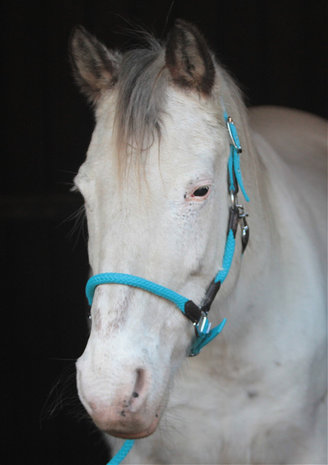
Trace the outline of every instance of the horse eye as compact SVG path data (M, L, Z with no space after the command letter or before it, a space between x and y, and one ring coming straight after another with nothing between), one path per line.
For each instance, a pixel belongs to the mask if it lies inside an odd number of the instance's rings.
M206 196L209 190L209 186L203 186L197 189L193 192L193 197L202 197Z

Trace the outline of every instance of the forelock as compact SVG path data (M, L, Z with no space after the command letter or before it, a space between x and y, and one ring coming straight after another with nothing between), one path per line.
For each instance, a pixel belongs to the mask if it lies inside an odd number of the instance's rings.
M117 150L121 160L125 160L133 155L139 158L144 153L156 142L160 142L161 130L161 119L164 109L168 75L165 66L164 49L154 38L148 38L148 48L137 49L127 52L123 56L120 68L117 85L118 96L115 114L115 133Z

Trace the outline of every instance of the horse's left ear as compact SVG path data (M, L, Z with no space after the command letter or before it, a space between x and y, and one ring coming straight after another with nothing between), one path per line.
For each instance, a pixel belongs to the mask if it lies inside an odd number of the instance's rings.
M181 87L186 88L194 89L206 95L209 94L214 84L215 72L213 61L206 42L202 35L196 27L188 22L181 20L177 20L173 28L169 33L166 46L166 64L170 72L174 82Z

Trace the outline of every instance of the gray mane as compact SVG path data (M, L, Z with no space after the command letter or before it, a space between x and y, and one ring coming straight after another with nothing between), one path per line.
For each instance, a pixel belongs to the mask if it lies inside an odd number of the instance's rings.
M161 116L164 105L168 78L165 68L164 49L154 38L148 37L148 48L136 49L125 53L120 64L117 86L118 90L118 102L115 117L115 125L118 153L123 154L135 153L140 154L150 148L156 139L160 141L161 129Z

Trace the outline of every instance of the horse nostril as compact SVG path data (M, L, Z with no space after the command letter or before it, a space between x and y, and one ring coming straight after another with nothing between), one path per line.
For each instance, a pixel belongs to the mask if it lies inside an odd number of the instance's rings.
M148 381L146 371L143 369L137 369L136 372L136 379L132 394L130 403L130 407L131 411L137 410L141 405L144 401L147 395L149 382Z
M146 377L145 370L141 369L136 369L137 377L133 393L134 397L138 397L139 393L142 392L146 382Z

